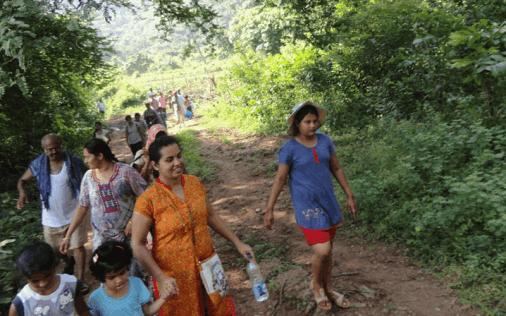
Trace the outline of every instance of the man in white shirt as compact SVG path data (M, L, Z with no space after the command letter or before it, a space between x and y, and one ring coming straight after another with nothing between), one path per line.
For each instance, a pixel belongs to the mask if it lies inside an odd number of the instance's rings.
M67 263L64 273L74 274L74 262L77 266L76 277L82 280L84 276L86 253L84 245L87 241L87 233L90 221L89 216L81 224L71 238L71 245L74 249L74 257L68 257L59 252L59 246L69 227L78 204L81 180L87 168L82 160L69 151L62 151L62 145L60 137L55 134L47 134L42 138L41 142L44 153L40 155L30 163L29 167L18 181L17 187L19 192L19 197L16 208L21 209L24 203L28 203L28 197L25 188L25 184L32 179L36 178L42 204L42 221L44 240L54 249L56 254Z

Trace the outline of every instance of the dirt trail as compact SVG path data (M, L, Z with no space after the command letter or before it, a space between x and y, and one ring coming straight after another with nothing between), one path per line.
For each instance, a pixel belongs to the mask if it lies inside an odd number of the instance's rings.
M286 185L276 204L274 230L269 231L263 227L263 213L272 185L278 149L288 138L284 136L262 136L241 134L232 129L218 129L210 131L200 126L197 118L188 122L188 127L198 131L197 139L202 143L201 154L206 160L214 164L217 179L204 183L215 210L243 240L249 242L256 252L263 253L261 270L269 286L270 299L258 304L255 300L239 258L232 245L213 233L214 244L226 267L238 316L274 315L279 316L294 316L312 314L314 310L314 299L308 283L311 278L311 268L309 264L311 252L300 229L295 224L289 189ZM344 310L334 307L329 313L317 309L313 315L413 315L419 316L446 315L473 316L481 313L477 310L460 304L455 293L422 268L408 264L399 248L386 248L379 244L368 243L357 237L349 237L346 222L339 227L335 240L333 280L334 288L345 294L356 307ZM120 160L130 162L132 158L124 139L124 131L114 131L111 146ZM124 122L123 117L109 120L109 126L122 129ZM171 135L178 133L179 128L168 128ZM364 287L370 289L369 293L364 292ZM169 127L175 123L169 120Z

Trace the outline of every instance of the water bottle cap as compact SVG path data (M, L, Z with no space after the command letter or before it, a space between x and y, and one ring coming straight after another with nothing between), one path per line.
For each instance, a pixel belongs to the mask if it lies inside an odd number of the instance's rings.
M250 253L247 253L247 257L250 259L252 259L252 257Z

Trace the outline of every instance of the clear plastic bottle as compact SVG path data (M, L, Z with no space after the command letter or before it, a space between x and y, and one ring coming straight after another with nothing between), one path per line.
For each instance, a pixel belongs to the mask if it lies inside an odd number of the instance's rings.
M251 260L252 258L250 254L246 254L250 260L246 268L247 273L248 273L251 285L257 302L262 302L268 299L269 295L267 290L266 285L260 271L259 267Z

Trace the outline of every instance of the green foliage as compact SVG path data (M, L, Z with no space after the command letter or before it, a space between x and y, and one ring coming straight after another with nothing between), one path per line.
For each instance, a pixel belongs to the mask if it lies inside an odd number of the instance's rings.
M3 170L2 177L7 180L0 185L1 190L12 188L17 177L33 158L40 154L40 138L48 132L61 133L67 149L81 149L83 140L91 134L88 128L96 118L96 107L91 96L93 89L107 83L112 68L101 58L109 51L109 42L104 38L98 36L93 28L89 27L87 22L79 20L79 16L71 14L61 15L49 12L43 2L35 1L3 1L0 5L0 61L2 65L0 71L0 136L3 140L0 144L0 161Z
M40 224L41 206L39 202L33 202L26 204L22 210L16 210L17 192L5 192L0 194L0 287L2 289L0 296L0 312L3 316L8 314L8 309L12 300L23 285L22 277L15 267L15 257L24 246L36 239L42 239L42 228Z
M194 137L198 132L190 129L186 129L179 133L175 136L180 144L184 159L185 159L185 167L189 174L197 176L202 180L211 180L216 177L213 171L213 165L202 158L199 151L201 145L199 141Z
M125 72L127 75L131 75L135 72L140 73L144 73L148 70L150 66L154 61L150 57L145 55L141 53L135 55L128 58L126 63L125 66Z
M261 52L272 54L280 53L280 49L285 41L291 37L290 35L296 31L289 28L289 23L290 19L282 8L274 7L257 6L252 8L241 11L237 14L231 22L231 26L229 32L229 39L234 45L235 49L240 51L250 49Z

